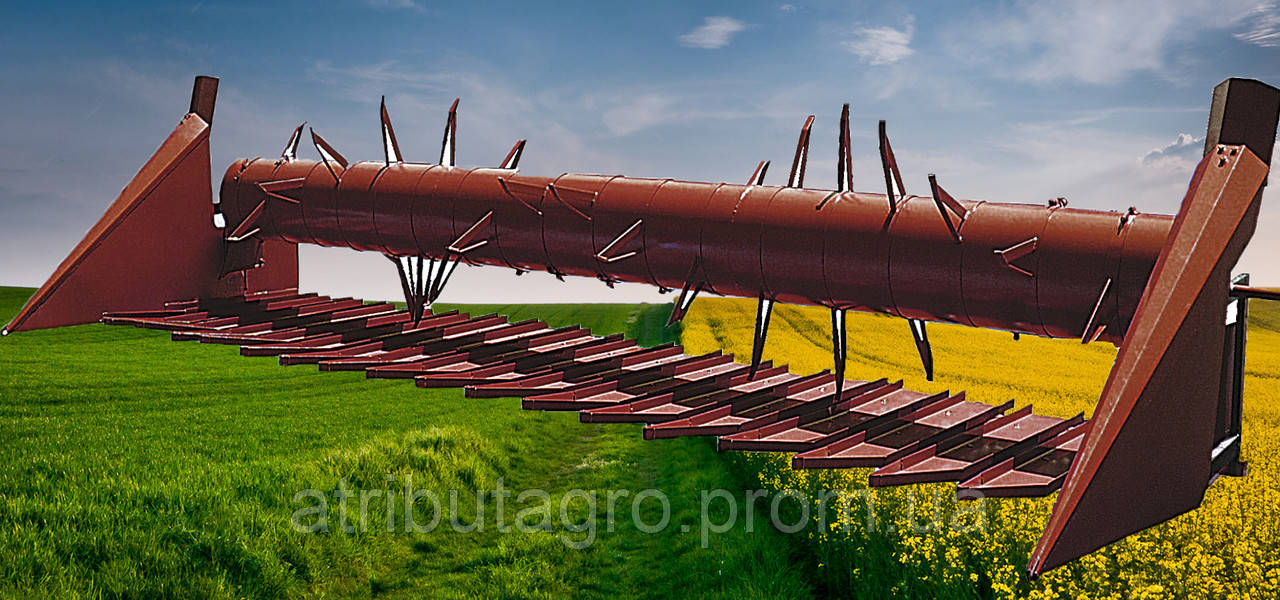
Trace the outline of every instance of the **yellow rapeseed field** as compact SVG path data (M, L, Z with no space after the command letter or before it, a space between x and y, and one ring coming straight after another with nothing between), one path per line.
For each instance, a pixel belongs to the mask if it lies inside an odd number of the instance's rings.
M1053 498L955 502L951 483L874 489L875 522L859 519L805 528L805 563L825 590L862 597L1019 598L1280 598L1280 399L1276 385L1280 377L1280 312L1255 300L1248 349L1243 451L1251 471L1245 478L1222 478L1211 487L1201 508L1115 544L1031 582L1023 574L1026 561L1050 513ZM1019 407L1032 403L1037 412L1066 418L1082 412L1090 416L1116 353L1110 344L1024 337L1016 342L1008 333L957 326L930 324L937 380L926 382L906 323L902 319L849 312L849 379L903 379L908 387L925 392L966 391L969 399L993 403L1014 399ZM826 309L777 305L764 356L804 374L830 368L830 316ZM722 349L745 361L750 355L755 301L713 298L697 300L684 321L682 343L693 354ZM790 470L789 455L738 453L733 457L758 470L762 488L797 490L814 498L826 490L864 490L868 470Z

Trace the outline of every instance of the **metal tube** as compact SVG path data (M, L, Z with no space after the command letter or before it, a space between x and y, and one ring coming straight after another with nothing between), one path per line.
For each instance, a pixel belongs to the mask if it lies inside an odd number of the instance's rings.
M953 235L933 198L909 195L897 199L893 212L885 195L810 189L568 174L555 178L524 176L513 170L487 168L469 169L410 163L358 162L338 171L338 182L322 162L296 159L284 162L259 159L234 163L224 178L221 209L234 224L267 196L259 184L304 177L303 186L288 193L297 203L269 200L270 218L258 220L263 238L439 258L449 256L448 246L467 231L488 242L462 255L464 262L682 288L690 274L713 293L885 313L911 318L979 326L1052 337L1098 338L1119 344L1173 221L1170 216L1069 209L1056 202L1052 206L959 201L966 212ZM641 231L619 244L610 245L639 221ZM611 255L635 254L612 262L599 254L607 248ZM472 229L489 212L493 212L479 232Z

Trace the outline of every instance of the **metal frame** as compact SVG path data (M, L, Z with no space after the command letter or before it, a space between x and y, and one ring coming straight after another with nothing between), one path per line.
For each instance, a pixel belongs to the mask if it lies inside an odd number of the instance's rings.
M294 130L279 158L238 160L227 169L216 204L209 192L209 134L218 80L196 78L189 114L4 332L97 321L170 330L175 339L240 345L243 356L278 356L281 364L316 364L327 370L364 370L369 377L413 377L418 386L465 385L468 397L525 396L525 408L580 410L584 421L646 422L646 438L718 434L722 449L795 450L797 468L877 466L876 484L942 477L987 495L1039 495L1063 488L1028 568L1033 576L1199 505L1206 487L1220 475L1242 476L1240 418L1249 299L1280 299L1230 272L1254 231L1280 111L1280 90L1252 80L1230 79L1215 87L1204 157L1177 216L1076 210L1059 198L1042 207L956 199L930 175L930 196L908 195L882 120L879 125L879 149L886 193L854 193L847 104L840 118L836 191L804 188L813 115L802 126L786 186L764 186L765 160L745 185L592 175L528 176L516 171L525 144L519 140L497 168L456 166L457 101L449 108L438 164L408 162L401 154L385 103L380 106L382 161L351 162L312 130L319 161L296 157L303 125ZM946 394L927 396L885 382L845 382L846 310L881 312L906 319L929 379L935 365L925 325L932 320L1121 346L1093 420L1038 421L1037 435L994 444L1000 424L1036 417ZM747 366L719 353L693 358L674 346L651 349L538 322L430 311L455 268L462 262L599 278L682 290L669 322L679 321L700 291L758 299L751 356ZM298 243L314 243L383 253L395 262L409 310L297 292ZM776 302L820 305L832 311L833 374L801 378L762 359L772 312ZM974 440L1000 447L984 454L965 454Z

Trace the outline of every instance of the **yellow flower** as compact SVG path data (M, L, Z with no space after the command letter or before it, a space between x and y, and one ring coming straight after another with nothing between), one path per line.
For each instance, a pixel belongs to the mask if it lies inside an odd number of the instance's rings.
M1280 591L1280 456L1280 332L1254 326L1250 331L1246 380L1243 459L1251 464L1246 478L1223 478L1210 487L1201 508L1102 549L1028 583L1024 565L1052 509L1052 498L984 500L983 527L961 532L950 526L920 528L934 511L953 515L959 507L948 484L873 489L876 524L865 523L857 505L853 522L812 529L806 539L824 573L842 570L843 577L830 578L867 593L966 598L988 589L994 598L1075 599L1130 598L1275 598ZM1091 413L1115 357L1114 346L1023 336L1019 342L1004 332L930 323L937 381L925 381L908 329L899 318L849 313L849 355L846 373L850 379L902 378L907 387L929 393L966 390L968 399L996 403L1014 398L1020 406L1033 403L1037 413L1065 417ZM804 375L832 367L828 312L818 307L776 306L764 357ZM682 342L689 353L719 350L749 358L755 307L753 300L698 299L684 320ZM866 490L868 470L792 471L788 456L733 452L730 456L756 469L760 486L771 490L796 489L810 495L814 506L824 489ZM1255 302L1251 312L1280 311Z

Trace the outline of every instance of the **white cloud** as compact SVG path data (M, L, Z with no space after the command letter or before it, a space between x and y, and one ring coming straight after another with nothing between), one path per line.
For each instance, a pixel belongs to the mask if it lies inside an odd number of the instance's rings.
M860 28L854 32L855 38L841 42L842 46L865 63L872 65L887 65L896 63L912 55L914 51L910 46L914 33L914 17L909 15L902 29L896 29L888 26Z
M1180 133L1174 141L1162 147L1153 149L1138 160L1143 166L1162 167L1170 167L1184 170L1196 164L1203 153L1204 137L1197 138L1187 133Z
M1237 39L1265 47L1280 47L1280 6L1275 2L1266 2L1255 7L1245 19L1247 30L1234 34Z
M1118 130L1103 123L1079 122L1075 120L1046 121L1012 122L1004 129L965 143L973 151L987 158L973 169L954 173L960 181L947 189L953 193L999 202L1042 202L1050 198L1066 197L1073 207L1100 210L1121 210L1133 204L1140 212L1172 214L1176 211L1195 167L1195 158L1184 155L1196 144L1194 139L1159 137ZM1160 152L1170 147L1168 156L1148 165L1142 158L1152 153L1153 148ZM943 168L937 168L940 178L951 175Z
M670 112L673 102L672 98L658 94L647 94L630 100L626 103L614 107L604 112L602 118L607 129L614 135L625 135L648 128L670 119Z
M703 25L678 37L683 46L708 49L717 49L727 46L734 35L746 28L746 24L739 20L729 17L721 16L705 17Z
M692 122L694 127L703 127L709 121L744 121L757 126L762 120L785 119L789 131L793 121L799 122L812 106L812 98L805 94L812 93L813 87L800 85L780 89L740 91L726 94L725 85L735 90L733 82L726 84L724 80L702 80L697 82L636 85L589 91L574 101L580 110L576 115L579 121L604 124L601 132L610 136L623 136L654 127ZM620 168L635 170L635 164L621 164ZM644 156L633 154L628 159L643 161Z
M1050 3L1018 3L1006 16L984 14L981 21L963 25L964 37L953 37L960 44L971 45L966 49L970 57L1012 77L1037 82L1058 82L1072 80L1094 84L1114 83L1144 72L1176 79L1179 71L1171 67L1178 42L1192 41L1205 32L1232 28L1254 13L1254 0L1196 0L1156 2L1141 0L1118 0L1107 2L1092 0L1063 0ZM1270 39L1261 31L1258 39Z
M794 5L789 3L784 3L779 5L778 9L782 12L789 13L794 13L798 8Z

